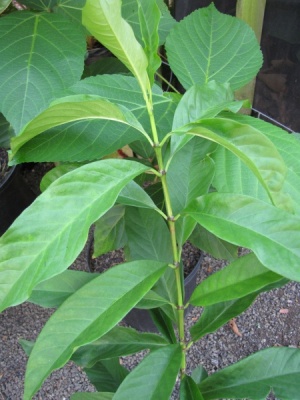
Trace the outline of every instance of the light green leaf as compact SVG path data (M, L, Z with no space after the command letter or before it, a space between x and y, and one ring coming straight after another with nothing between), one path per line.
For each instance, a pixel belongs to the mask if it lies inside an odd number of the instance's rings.
M195 201L186 209L186 213L191 216L199 223L211 232L219 237L232 243L252 250L260 262L267 268L276 273L293 280L300 281L300 275L299 263L300 259L300 218L266 203L247 196L226 194L213 193L200 197Z
M152 400L156 399L163 400L169 400L181 363L181 347L178 345L169 345L162 349L151 352L125 379L117 391L114 396L114 400L141 400Z
M97 340L91 343L81 347L72 355L72 360L82 367L91 367L100 360L130 355L145 349L155 350L163 347L167 345L167 341L159 335L151 333L142 333L130 328L118 326L114 328L106 334Z
M118 203L136 207L147 208L157 210L157 207L151 198L140 185L133 181L132 181L121 191L117 200Z
M95 258L112 250L119 249L125 245L127 241L125 230L124 219L125 211L125 207L121 205L115 205L103 215L100 219L96 221L95 226L93 246L93 257Z
M118 358L102 360L98 362L90 368L84 368L84 372L86 373L89 380L92 385L100 392L115 392L129 372L126 368L121 365Z
M100 392L95 393L83 392L78 392L70 396L70 399L73 400L112 400L114 395L114 393Z
M197 225L194 230L189 239L193 245L206 252L210 254L214 257L218 259L223 259L232 261L237 258L238 254L238 248L237 246L223 240L214 235L206 229L200 225Z
M220 397L228 399L235 399L246 398L254 400L260 400L266 397L272 391L276 397L283 400L298 399L300 388L299 376L300 354L300 350L291 348L277 347L279 348L271 348L260 351L230 366L211 375L199 385L201 391L206 400L219 399Z
M225 302L218 303L210 306L205 307L199 319L190 329L191 336L193 341L197 341L202 337L210 333L214 332L221 327L231 319L242 313L244 311L252 304L256 297L257 297L258 293L254 293L238 299Z
M152 86L154 82L154 76L161 64L161 59L158 54L159 40L158 28L161 16L159 8L155 0L138 0L138 11L139 23L141 31L142 38L144 45L144 50L146 55L148 59L148 68L147 68L149 79Z
M161 305L171 304L168 300L151 290L145 296L136 306L136 308L143 309L151 309L159 307L163 306Z
M12 0L0 0L0 14L10 5L11 1Z
M211 275L197 286L190 299L190 303L196 306L206 306L243 297L251 293L255 292L269 284L282 280L282 277L266 268L259 262L254 254L252 253L241 257L223 269Z
M137 78L145 99L150 89L150 84L147 73L148 62L144 51L135 37L131 27L121 15L121 0L89 0L83 9L83 23L91 34L117 57L133 74Z
M194 381L198 384L199 384L205 379L208 377L208 374L205 368L201 365L199 365L192 371L191 376Z
M203 396L202 396L198 387L194 380L189 376L187 374L183 379L180 386L180 400L204 400Z
M66 161L78 161L89 160L101 157L110 153L128 143L141 137L146 134L141 126L132 113L123 106L114 104L97 96L91 95L75 95L62 98L55 102L48 108L26 125L20 135L12 140L12 154L15 158L17 162L23 162L33 158L37 161L42 161L44 156L49 161L63 158ZM74 123L83 121L84 120L104 121L103 123L113 122L115 130L115 138L112 137L113 131L90 131L88 136L82 135L80 128L78 133L74 130L74 126L66 146L62 146L62 140L57 138L58 135L64 137L64 125L68 123ZM33 140L44 131L46 139L42 148L39 142L34 151L34 157L30 154L30 150L35 144ZM119 124L123 124L127 127L134 128L129 130L127 137L119 137L117 128ZM46 131L52 128L57 129L51 134L55 136L50 152L47 145L48 134Z
M60 164L56 166L46 173L43 177L40 184L40 188L41 192L45 191L53 182L62 176L69 172L70 172L84 164L76 163L68 163L66 164Z
M39 388L46 377L54 370L63 366L70 358L76 349L101 337L116 325L128 312L150 289L167 267L167 264L146 260L122 264L111 268L84 286L66 300L60 308L51 316L38 338L29 358L25 379L25 385L24 400L29 400Z
M209 7L200 9L194 12L174 26L166 40L166 45L168 60L172 69L183 86L187 89L195 84L203 84L213 80L220 83L229 82L233 90L235 90L243 86L253 78L257 73L262 64L262 57L259 46L254 33L249 26L242 21L238 19L218 12L212 3Z
M185 242L189 239L196 225L196 221L192 218L188 216L184 216L186 217L180 217L176 222L176 238L179 246L183 246Z
M180 211L186 207L189 202L199 196L208 192L214 175L214 162L203 154L203 150L202 141L196 137L191 140L181 149L174 155L168 168L166 176L174 215L177 215ZM201 180L199 180L199 176L201 176Z
M64 271L75 259L86 243L90 226L113 205L121 189L134 177L146 170L144 166L138 163L114 159L95 162L81 167L63 176L57 180L28 208L20 216L0 239L0 309L21 303L29 297L33 288L39 283Z
M28 300L28 301L39 305L43 307L57 308L72 294L87 283L98 276L98 274L92 274L87 272L71 270L66 270L60 274L55 276L40 283L34 288Z
M202 137L217 143L230 151L236 156L241 159L254 174L264 187L272 201L283 208L287 206L287 197L282 191L287 170L287 168L277 149L267 137L251 126L239 123L226 118L217 117L213 119L206 119L202 120L198 123L193 123L183 128L186 133ZM181 133L180 129L174 133Z
M0 52L1 56L0 71L1 80L0 85L1 96L0 101L0 109L12 126L17 134L24 125L48 106L51 101L80 78L83 70L84 55L86 50L85 36L79 25L75 25L62 16L50 13L34 13L23 11L10 14L0 19Z

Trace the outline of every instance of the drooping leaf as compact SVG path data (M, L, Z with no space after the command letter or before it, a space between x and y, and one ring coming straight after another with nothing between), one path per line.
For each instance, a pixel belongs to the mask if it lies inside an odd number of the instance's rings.
M12 305L16 305L28 298L32 290L37 284L58 274L65 270L75 259L84 246L87 239L90 226L113 205L121 189L132 179L147 169L143 165L125 160L103 160L83 166L63 176L56 181L27 208L0 239L0 298L1 310Z
M194 230L189 239L193 245L212 255L214 257L218 259L225 259L231 261L237 258L238 254L238 248L237 246L223 240L214 235L206 229L200 225L197 225Z
M112 400L114 395L114 393L100 392L95 393L85 392L78 392L72 395L71 394L70 400Z
M126 400L130 399L135 400L152 400L156 399L165 400L169 400L181 363L181 347L178 345L168 345L161 349L151 352L125 379L117 391L114 396L114 400Z
M177 24L171 31L166 41L166 45L168 60L172 69L183 86L187 89L195 84L203 84L213 80L219 83L229 82L233 90L235 90L243 86L253 78L257 73L262 63L262 56L254 32L242 21L233 17L219 13L212 3L209 7L200 9L185 18Z
M227 194L212 193L201 197L196 200L186 209L186 213L191 216L208 230L222 239L232 243L252 250L260 262L267 268L276 273L293 280L300 281L300 269L298 268L300 257L300 221L299 217L277 208L269 204L247 196Z
M24 125L48 106L53 99L57 97L67 88L80 79L83 69L84 55L86 50L85 38L81 27L67 20L62 16L50 13L33 13L25 11L8 14L0 20L0 46L1 52L0 74L1 78L0 89L1 94L0 109L12 126L17 134Z
M300 387L299 376L300 350L291 348L279 347L277 348L271 348L260 351L242 360L211 375L200 384L199 387L205 399L209 400L223 398L237 399L246 398L254 400L260 400L267 397L271 390L278 399L298 399Z
M15 158L17 163L31 160L40 161L46 160L51 161L59 160L66 161L78 161L98 159L110 153L126 144L143 136L145 133L142 127L131 112L122 106L114 104L97 96L89 95L76 95L64 97L55 102L47 109L26 125L20 135L12 140L12 154ZM99 131L95 130L91 130L86 134L82 134L81 128L82 120L100 122L105 125L112 123L112 129L108 130L103 129ZM118 129L119 124L125 125L129 130L126 137L120 137ZM71 132L64 132L64 125L72 123ZM50 149L47 144L48 136L53 139ZM79 130L76 132L76 123L78 123ZM47 131L54 128L49 136ZM61 145L64 138L65 147ZM42 134L42 139L38 136Z
M287 197L282 191L287 170L287 168L277 149L267 137L250 125L241 124L225 117L215 117L217 118L200 120L199 123L193 123L176 132L180 133L184 130L189 134L200 136L217 143L230 151L236 156L254 173L256 177L264 187L272 201L283 208L287 207Z
M155 350L163 347L167 345L167 341L159 335L151 333L142 333L130 328L118 326L113 329L99 339L91 343L81 347L72 355L72 360L82 367L91 367L100 360L130 355L145 349Z
M87 375L89 380L95 387L99 392L115 392L118 388L129 372L125 367L121 365L118 358L104 360L99 361L90 368L84 368L84 371Z
M172 344L176 344L177 342L173 324L171 319L166 315L162 309L158 308L150 310L149 311L149 312L154 323L158 330L167 341Z
M98 276L98 274L92 274L87 272L71 270L66 270L60 274L38 284L33 290L28 300L28 301L39 305L43 307L58 308L66 299L80 288L90 281Z
M39 336L31 353L27 366L25 382L24 400L29 400L39 388L46 377L54 370L63 366L70 358L76 349L101 337L115 326L128 312L150 289L167 267L164 263L146 260L122 264L111 268L84 286L66 300L62 305L49 319Z
M119 59L123 62L126 67L131 71L138 81L142 90L144 97L146 97L147 93L150 89L150 84L147 73L147 69L148 63L146 55L141 46L135 37L132 29L125 19L122 18L121 11L122 0L89 0L83 9L83 24L94 37L108 49Z
M190 376L186 375L183 379L180 386L180 400L204 400L204 398L201 394L199 389L197 385L193 379Z
M267 285L282 279L282 277L266 268L259 262L253 253L241 257L223 269L211 275L197 286L190 299L190 303L196 306L206 306L243 297L244 296L257 291Z

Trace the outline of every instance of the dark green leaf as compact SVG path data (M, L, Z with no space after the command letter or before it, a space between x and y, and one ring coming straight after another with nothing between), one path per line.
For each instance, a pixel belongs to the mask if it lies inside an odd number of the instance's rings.
M169 400L181 363L181 347L178 345L169 345L162 349L151 352L125 379L114 396L114 400L152 400L156 399L163 400Z
M296 399L299 397L300 385L299 378L300 350L289 348L279 347L277 348L271 348L260 351L239 362L213 374L203 381L199 386L202 393L206 400L219 399L219 398L234 399L246 398L254 400L260 400L266 397L272 391L277 398L284 400Z
M203 396L202 396L198 387L194 380L189 376L187 374L183 379L180 386L180 400L204 400Z
M162 309L159 308L148 310L154 323L158 330L169 343L173 344L177 343L176 335L175 334L173 324L171 319L166 315Z
M0 114L0 147L2 147L8 149L10 145L10 141L13 136L14 136L14 132L10 124L9 123L1 113Z
M114 393L104 393L99 392L95 393L83 392L79 392L74 394L69 398L72 400L112 400L114 395Z

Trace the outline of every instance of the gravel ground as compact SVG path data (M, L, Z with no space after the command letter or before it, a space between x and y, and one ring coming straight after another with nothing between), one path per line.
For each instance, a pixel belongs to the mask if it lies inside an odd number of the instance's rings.
M205 338L194 345L188 354L188 371L202 363L209 372L213 372L246 356L258 350L271 346L285 346L298 347L300 342L300 283L291 283L282 288L261 295L247 311L235 320L241 336L237 335L228 324L213 334L209 334ZM29 303L25 303L19 306L8 309L0 315L0 338L1 342L0 355L0 400L22 400L23 383L26 361L26 356L17 341L21 338L34 340L52 312ZM83 372L73 363L70 363L63 368L55 372L46 381L34 399L45 400L51 399L62 400L67 400L73 392L94 391ZM202 266L198 274L198 281L222 267L223 263L205 255ZM198 318L200 314L200 309L192 309L187 317L187 326L192 325ZM122 360L131 369L142 356L137 356ZM81 256L75 264L75 268L86 268L85 259ZM172 397L176 399L176 393Z

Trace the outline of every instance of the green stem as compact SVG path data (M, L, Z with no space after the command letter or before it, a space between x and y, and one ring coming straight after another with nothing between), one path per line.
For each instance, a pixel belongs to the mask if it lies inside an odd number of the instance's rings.
M182 349L181 378L185 375L186 363L186 348L184 326L184 303L182 287L182 278L180 268L180 257L181 251L178 249L176 237L176 222L173 213L166 177L166 172L164 168L164 164L162 154L162 147L158 135L153 111L151 93L147 102L148 115L150 119L151 127L154 143L154 148L157 160L159 171L161 175L161 179L165 203L166 205L167 217L172 247L173 257L174 269L177 291L177 303L178 325L179 339Z

